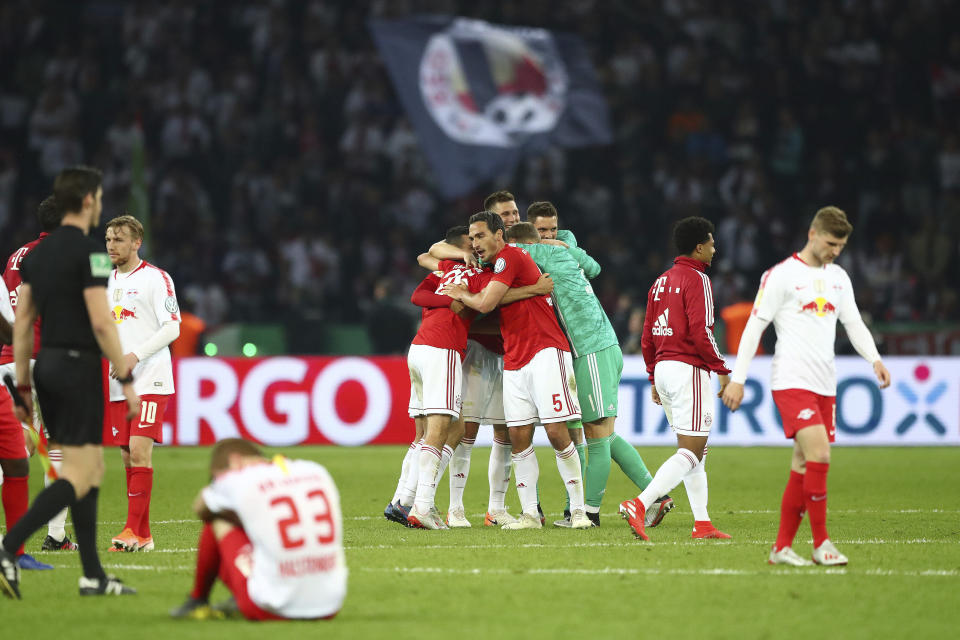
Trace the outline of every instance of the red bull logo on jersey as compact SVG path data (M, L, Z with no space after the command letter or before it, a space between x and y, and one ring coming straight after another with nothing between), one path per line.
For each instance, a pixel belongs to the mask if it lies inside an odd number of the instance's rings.
M135 319L137 318L135 310L130 310L117 304L111 311L115 324L121 324L126 319Z
M836 314L837 308L833 304L822 297L817 297L812 301L801 306L800 311L805 312L810 311L814 313L819 317L825 317L828 313L832 313Z

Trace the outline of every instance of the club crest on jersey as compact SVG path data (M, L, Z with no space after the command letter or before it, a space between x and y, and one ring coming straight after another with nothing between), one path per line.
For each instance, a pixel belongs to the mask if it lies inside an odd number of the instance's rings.
M495 273L500 273L504 270L506 265L504 257L500 257L495 261L494 270Z

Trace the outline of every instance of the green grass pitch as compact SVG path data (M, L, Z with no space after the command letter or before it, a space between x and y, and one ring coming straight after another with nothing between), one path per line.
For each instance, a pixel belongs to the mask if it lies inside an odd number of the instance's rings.
M664 638L954 637L960 618L960 462L958 449L906 448L834 449L830 476L829 525L832 538L851 564L841 569L770 567L764 560L777 528L780 495L787 476L789 449L715 447L709 455L711 514L716 525L733 536L733 541L691 541L692 517L681 485L673 493L678 506L651 535L650 544L635 540L627 524L615 515L618 502L637 493L614 465L603 508L601 528L583 531L553 529L511 532L482 527L489 449L476 448L465 500L473 529L435 532L405 529L382 518L382 509L393 493L404 449L400 447L333 448L304 447L278 450L286 455L317 460L328 467L341 490L350 578L347 603L335 621L319 623L190 622L169 620L167 610L181 602L191 585L198 526L188 507L206 478L208 448L159 449L155 455L156 476L152 510L157 551L150 553L102 553L103 564L141 592L134 597L82 599L77 595L79 560L74 552L39 553L43 531L29 540L28 551L57 567L55 571L23 572L20 603L0 598L0 626L4 638L43 637L56 630L82 630L103 638L261 638L266 624L270 638L402 638L407 637ZM101 495L99 539L103 550L121 527L127 511L118 451L107 449L108 471ZM560 515L563 491L550 450L540 448L541 498L550 520ZM640 449L652 471L673 452L669 448ZM804 520L794 549L807 556L811 547L808 523ZM446 477L437 495L437 505L445 510L448 494ZM34 487L39 486L40 466L33 462ZM511 490L511 511L518 512L515 491ZM213 600L227 596L219 585Z

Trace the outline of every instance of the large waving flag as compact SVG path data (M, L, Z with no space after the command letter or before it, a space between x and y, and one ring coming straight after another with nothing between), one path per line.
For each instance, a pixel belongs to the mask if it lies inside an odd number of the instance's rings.
M393 20L371 20L370 27L401 101L417 133L426 156L434 170L440 190L448 197L460 196L488 178L512 170L523 157L553 145L569 147L610 144L612 137L606 104L582 40L577 36L529 27L504 26L466 18L427 16Z

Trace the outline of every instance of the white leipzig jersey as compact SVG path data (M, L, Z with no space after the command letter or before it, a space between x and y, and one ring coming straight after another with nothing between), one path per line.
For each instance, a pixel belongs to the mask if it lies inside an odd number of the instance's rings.
M13 325L15 317L10 301L10 294L7 289L5 282L0 277L0 316L10 324Z
M860 318L849 276L842 267L835 264L814 267L806 264L796 253L763 274L752 312L762 320L774 323L777 339L773 360L771 388L775 390L792 389L805 389L821 395L836 396L835 348L836 324L838 319L846 325Z
M120 274L115 268L108 279L107 288L108 301L124 353L131 352L143 344L158 331L163 323L171 321L180 322L179 308L172 279L166 272L142 260L140 264L128 274ZM134 368L134 390L137 395L169 395L174 393L174 387L171 355L168 347L165 347L139 362ZM110 378L110 397L112 401L124 400L121 384Z
M237 514L253 547L252 564L247 580L248 594L261 609L289 618L314 618L327 616L339 611L346 596L347 570L342 541L343 530L339 494L332 478L324 467L312 461L287 459L277 455L271 463L249 466L220 475L202 494L206 506L213 512L229 510Z

